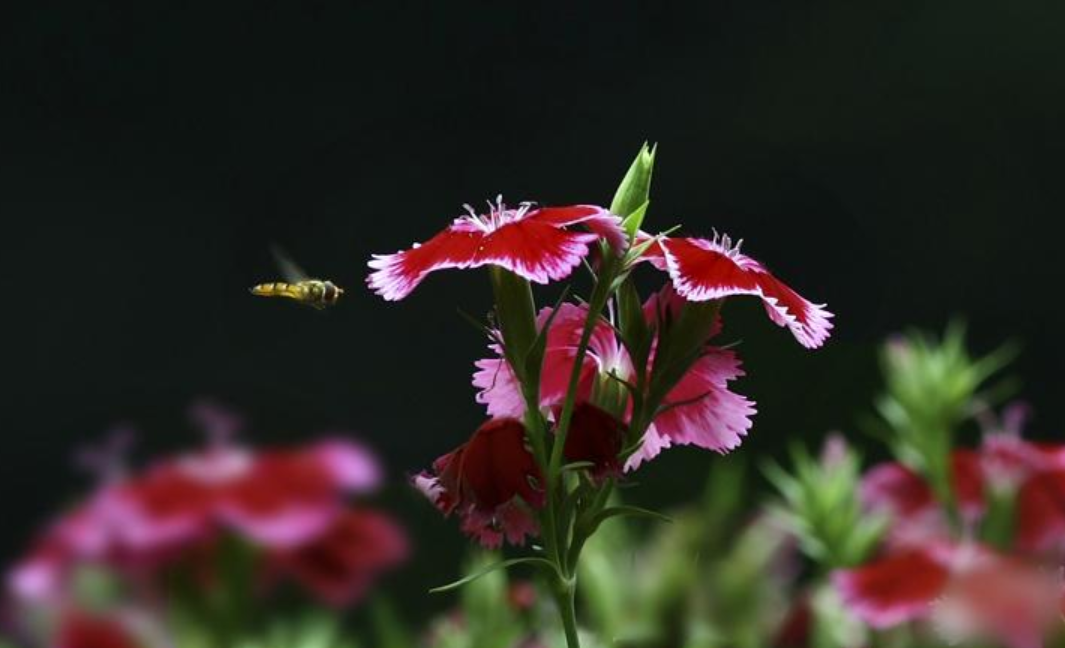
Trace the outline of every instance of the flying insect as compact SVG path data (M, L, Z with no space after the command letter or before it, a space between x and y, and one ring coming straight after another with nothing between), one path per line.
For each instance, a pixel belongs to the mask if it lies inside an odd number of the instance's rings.
M275 247L272 251L284 281L278 281L258 284L249 289L255 296L289 299L301 304L320 310L333 306L337 303L344 290L331 281L311 278L281 250Z

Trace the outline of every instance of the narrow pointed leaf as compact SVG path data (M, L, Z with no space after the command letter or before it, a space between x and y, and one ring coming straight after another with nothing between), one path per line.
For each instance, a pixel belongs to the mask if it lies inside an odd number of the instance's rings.
M513 566L521 564L533 564L553 570L557 571L553 563L543 558L527 557L500 561L466 576L456 581L445 585L430 589L429 593L440 593L450 591L459 588L499 569L506 569Z

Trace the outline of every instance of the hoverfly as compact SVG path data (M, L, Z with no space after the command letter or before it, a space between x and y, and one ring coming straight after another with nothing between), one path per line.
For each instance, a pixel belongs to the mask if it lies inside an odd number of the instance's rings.
M286 298L319 310L335 305L345 291L331 281L311 278L279 248L273 247L272 251L284 281L261 283L250 288L250 292L255 296Z

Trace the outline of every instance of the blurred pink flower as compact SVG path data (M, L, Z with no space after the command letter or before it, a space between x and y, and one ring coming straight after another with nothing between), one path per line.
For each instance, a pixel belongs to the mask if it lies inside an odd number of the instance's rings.
M821 305L810 302L775 277L759 262L740 252L741 240L734 245L729 237L715 234L713 239L657 237L642 257L668 273L678 294L690 301L716 300L735 295L751 295L761 298L771 320L780 326L786 326L801 344L808 348L819 348L828 338L833 327L831 320L833 315ZM652 241L651 237L643 236L642 242Z
M1004 490L1003 496L1013 498L1016 514L1015 549L1031 553L1065 550L1065 445L1031 443L1014 434L999 432L986 436L979 450L958 449L952 455L952 471L955 497L964 521L971 527L980 521L985 512L990 489ZM899 463L885 463L871 469L862 479L861 492L863 501L870 510L889 514L893 520L890 530L892 540L897 544L919 544L931 538L944 538L950 534L944 509L936 501L931 488L921 476Z
M142 648L141 644L120 619L105 615L91 614L79 611L68 611L61 621L56 640L56 648Z
M339 440L330 441L295 450L272 450L256 453L237 447L218 447L155 464L142 476L119 485L115 497L123 527L121 532L128 543L146 550L155 549L209 535L219 526L230 528L258 544L282 547L295 546L321 532L342 507L344 494L368 491L376 485L381 473L372 456L359 446Z
M389 516L370 510L350 509L336 517L325 531L309 542L292 549L274 550L268 558L279 571L297 581L323 601L334 606L344 606L361 597L380 574L400 564L407 558L409 547L405 533Z
M956 545L934 543L885 556L859 568L834 571L833 582L848 609L871 626L882 629L915 620L931 620L947 640L993 638L1012 648L1039 648L1043 634L1058 620L1062 602L1061 582L1036 567L977 545Z
M360 445L336 437L298 448L255 451L248 448L214 444L208 449L158 461L143 471L106 480L91 496L55 521L8 576L9 587L18 599L28 602L62 602L67 595L67 578L79 564L102 565L139 581L150 580L160 569L186 559L210 571L221 536L232 534L244 539L265 558L284 554L295 567L298 556L329 555L322 547L335 546L339 537L360 541L358 565L342 555L335 567L347 567L346 573L336 573L334 587L327 595L330 600L353 599L377 574L395 565L407 551L403 532L382 514L361 510L355 519L347 502L348 496L373 490L381 479L381 468L371 453ZM326 588L316 581L311 590L324 594ZM346 586L349 595L341 597L337 591ZM313 579L297 578L311 586ZM306 576L306 568L296 574Z
M898 552L854 569L836 571L833 575L833 582L847 607L856 615L875 628L885 628L928 616L932 610L931 603L943 593L950 575L948 551L938 547L920 547Z
M542 284L566 278L589 252L589 246L602 237L620 250L627 241L618 218L599 206L584 205L550 208L540 208L525 202L515 209L506 207L500 197L495 204L489 203L488 214L479 214L469 205L465 206L467 213L457 218L443 231L424 243L394 254L375 255L368 265L375 270L368 278L368 284L378 294L390 301L403 299L431 272L448 268L464 269L492 265L504 268L530 281ZM589 232L576 231L571 228L582 224Z
M926 481L909 467L897 462L887 462L874 467L863 476L860 488L863 504L871 510L889 515L892 520L891 532L893 540L902 544L922 543L931 538L947 536L947 523L944 512ZM952 455L951 460L954 495L963 517L968 523L974 523L984 513L984 475L980 456L972 450L958 449Z

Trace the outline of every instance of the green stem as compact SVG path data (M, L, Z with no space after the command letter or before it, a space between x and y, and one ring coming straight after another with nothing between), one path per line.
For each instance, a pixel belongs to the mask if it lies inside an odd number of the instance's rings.
M562 621L568 648L580 648L580 643L577 624L575 604L576 582L575 575L565 580L557 582L555 596Z
M563 407L558 420L554 439L549 467L549 478L557 478L561 469L565 443L576 400L584 360L595 328L610 296L610 288L613 281L613 270L617 260L609 256L603 262L601 272L596 281L589 304L588 312L574 359Z

